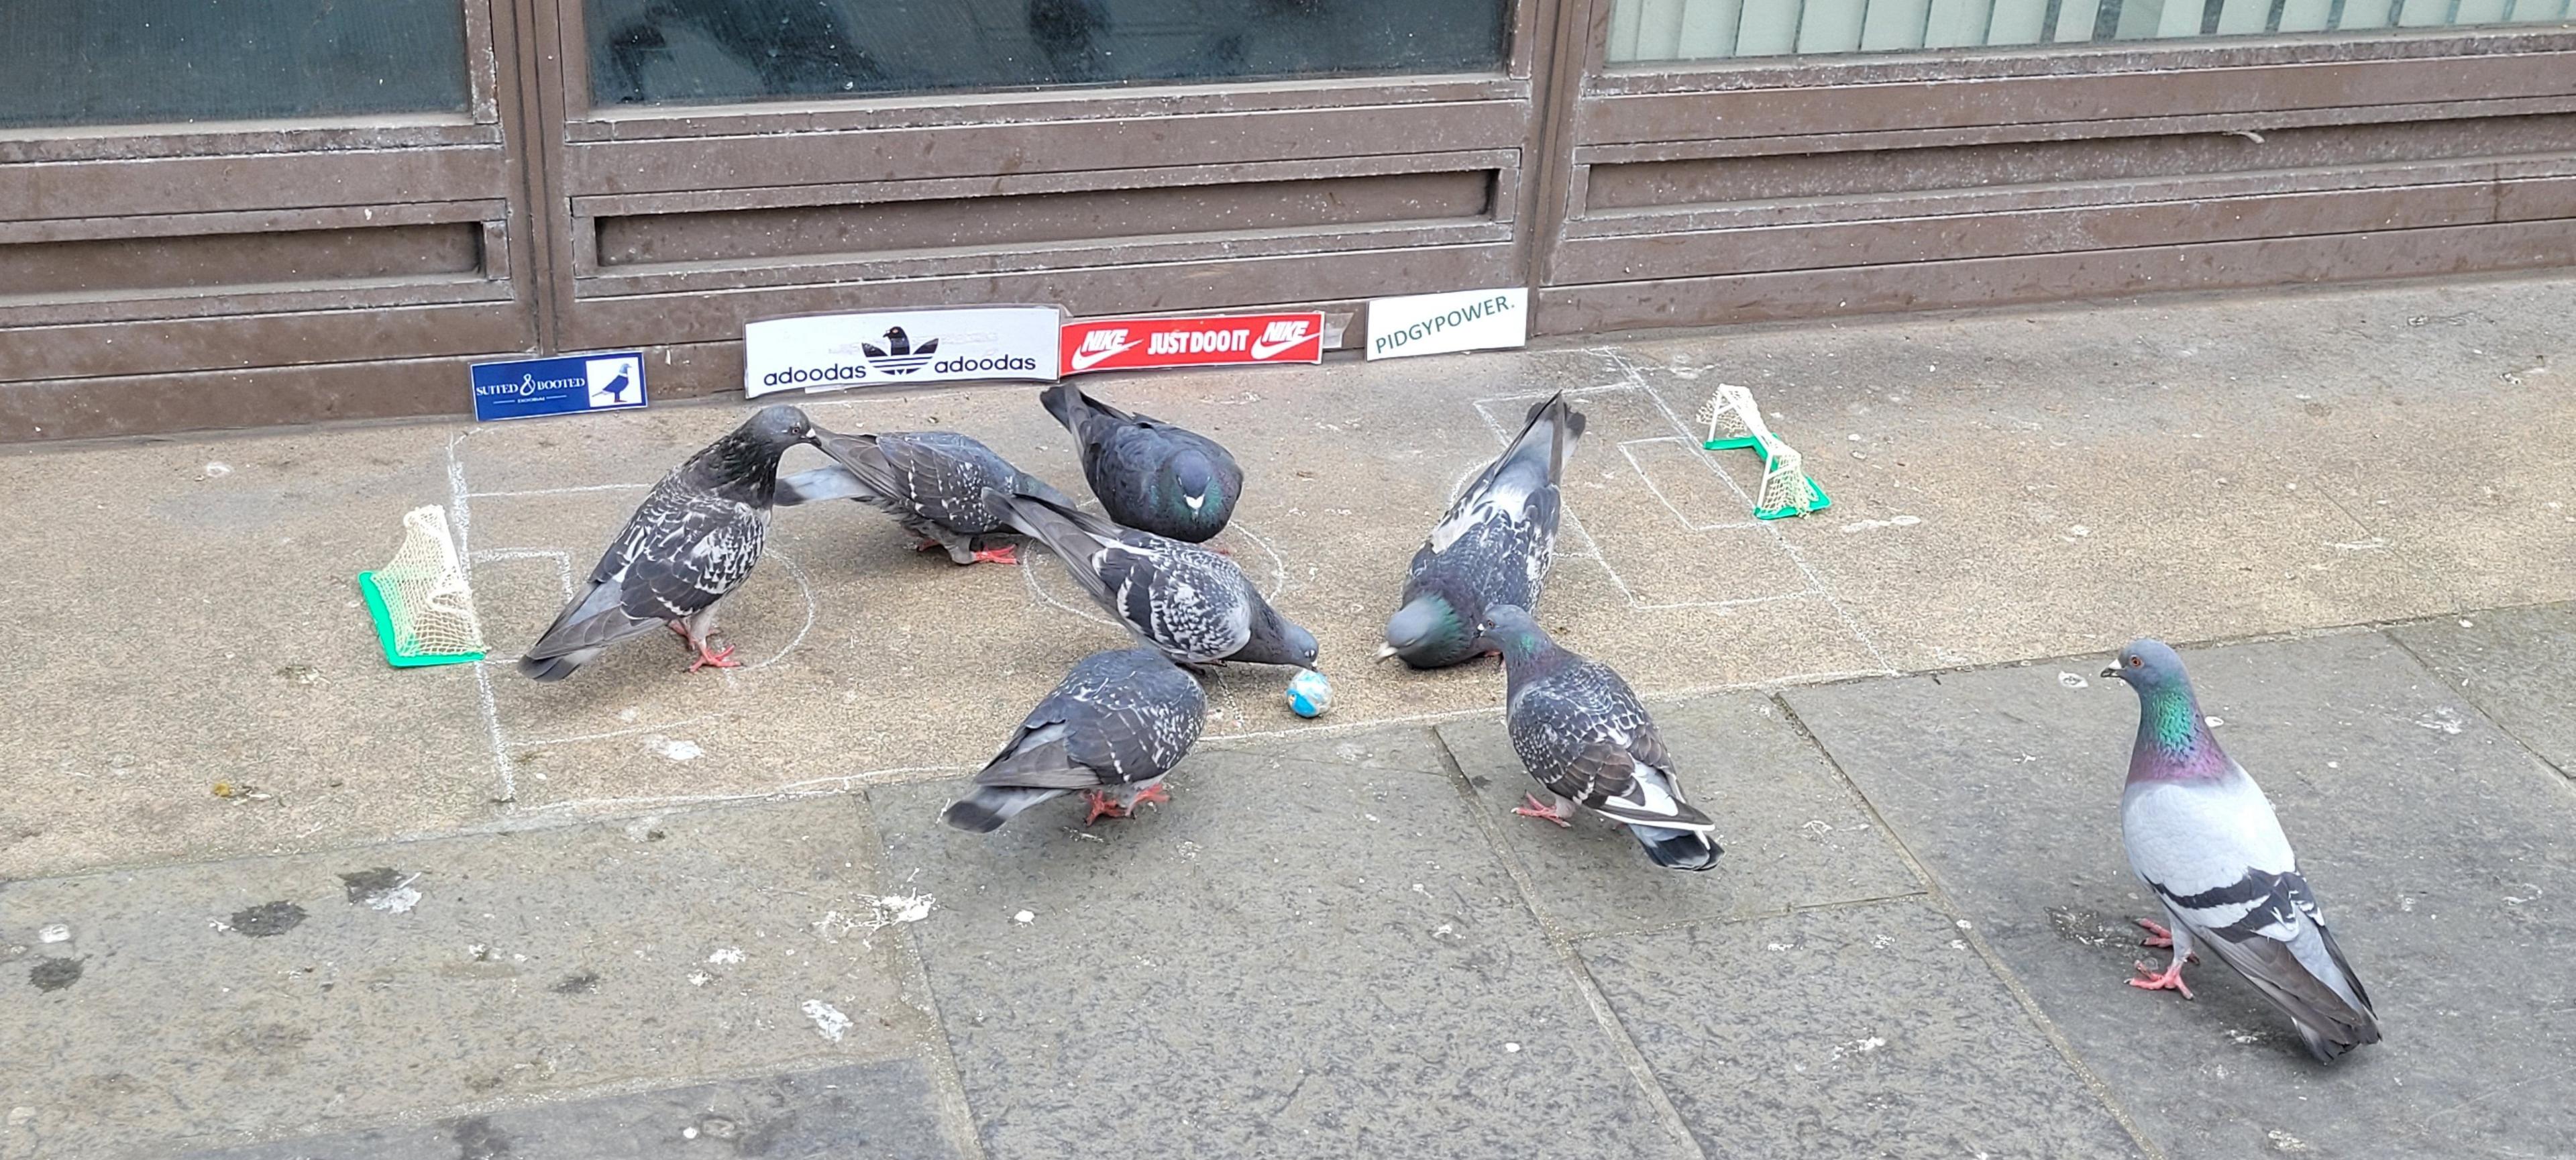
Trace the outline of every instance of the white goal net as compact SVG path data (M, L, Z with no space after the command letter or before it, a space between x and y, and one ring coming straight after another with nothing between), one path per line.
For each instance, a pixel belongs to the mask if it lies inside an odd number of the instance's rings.
M459 656L482 653L485 649L468 579L458 559L442 507L423 506L404 515L405 539L392 561L371 574L395 653L407 657Z

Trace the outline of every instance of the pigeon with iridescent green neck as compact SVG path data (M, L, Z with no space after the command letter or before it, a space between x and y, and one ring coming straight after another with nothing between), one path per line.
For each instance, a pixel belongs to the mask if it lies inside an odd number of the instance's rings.
M1612 669L1561 648L1520 607L1501 605L1488 609L1477 630L1479 638L1501 652L1507 673L1506 728L1527 772L1551 793L1545 802L1533 794L1513 813L1570 827L1574 804L1627 827L1658 866L1699 872L1712 868L1721 853L1711 819L1685 801L1672 761L1652 721L1628 685Z
M2179 656L2159 640L2144 639L2131 643L2102 675L2129 683L2140 697L2141 715L2123 797L2123 837L2132 868L2155 892L2173 926L2138 920L2151 936L2145 945L2171 948L2172 958L2161 973L2141 962L2130 985L2146 990L2171 989L2192 997L2180 974L2196 947L2211 951L2290 1017L2313 1056L2325 1062L2381 1037L2368 994L2337 945L2266 796L2249 775L2223 752L2207 725Z
M1399 657L1410 667L1427 669L1457 664L1480 653L1472 630L1490 604L1534 608L1549 570L1558 528L1561 474L1586 421L1558 395L1531 407L1522 433L1458 495L1412 560L1398 611L1389 620L1377 658Z
M1146 416L1130 413L1092 399L1069 382L1046 389L1041 398L1046 408L1072 435L1087 481L1111 521L1185 543L1203 543L1225 528L1243 487L1243 473L1227 449L1205 436Z

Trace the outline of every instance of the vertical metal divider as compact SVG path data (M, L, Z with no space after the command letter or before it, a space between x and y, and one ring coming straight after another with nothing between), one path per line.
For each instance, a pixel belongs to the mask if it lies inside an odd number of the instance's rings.
M567 314L573 306L572 264L570 258L570 200L564 171L566 110L573 79L564 68L562 5L578 5L582 0L489 0L509 8L515 43L510 58L514 65L504 97L511 105L511 157L524 176L521 218L531 260L526 267L540 353L562 353Z
M1517 235L1524 241L1519 265L1530 288L1533 331L1545 326L1536 290L1550 284L1555 253L1567 221L1578 211L1571 201L1576 163L1572 155L1578 140L1574 122L1587 80L1601 69L1613 0L1537 0L1552 10L1544 12L1542 42L1534 46L1533 87L1533 135L1526 165L1523 210L1533 226Z

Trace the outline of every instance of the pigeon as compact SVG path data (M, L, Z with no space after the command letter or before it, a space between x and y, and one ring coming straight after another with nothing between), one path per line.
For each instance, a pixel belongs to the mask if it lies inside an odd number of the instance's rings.
M1085 824L1103 817L1126 817L1138 801L1168 802L1161 783L1167 771L1189 751L1201 734L1207 702L1199 684L1155 649L1141 647L1093 653L1079 661L1061 683L1025 718L996 757L975 776L973 792L945 808L941 819L958 830L989 833L1032 805L1075 791L1087 791L1090 807Z
M2249 774L2226 755L2208 729L2179 656L2163 642L2144 638L2129 644L2103 676L2127 682L2140 697L2141 713L2122 802L2123 841L2133 869L2159 898L2172 927L2141 919L2148 947L2171 947L2172 958L2161 973L2140 962L2129 985L2148 990L2171 989L2192 997L2180 974L2196 947L2209 949L2291 1018L2312 1056L2326 1062L2381 1037L2369 997L2336 943L2267 798Z
M1319 650L1314 636L1273 609L1232 561L1215 551L1129 528L1038 496L994 493L986 502L1008 505L1014 525L1061 556L1075 581L1142 640L1183 665L1203 665L1222 660L1313 667Z
M1226 449L1203 435L1102 404L1068 383L1048 388L1041 397L1046 408L1074 437L1085 476L1109 517L1120 524L1191 544L1204 542L1226 527L1240 494L1244 474Z
M1070 506L1071 501L1051 486L1017 469L979 441L959 433L935 431L845 435L824 432L818 446L837 463L780 479L776 503L781 507L841 497L865 502L896 517L921 542L921 551L941 547L958 566L979 562L1018 563L1012 547L976 550L977 536L1009 529L1007 510L986 504L988 491L1024 491Z
M1520 436L1461 493L1412 559L1399 608L1387 625L1378 660L1396 656L1417 670L1455 665L1480 653L1473 630L1490 604L1533 608L1547 577L1558 527L1561 476L1586 420L1558 395L1532 407Z
M818 433L800 409L783 405L764 408L731 433L697 453L655 485L589 575L587 582L517 665L522 674L540 681L562 680L599 655L607 645L667 625L697 653L689 669L738 667L731 645L719 653L708 649L717 604L748 577L761 553L769 525L779 458L794 443L816 444Z
M1500 650L1507 672L1506 724L1513 746L1531 776L1550 792L1546 801L1532 793L1513 813L1570 827L1571 805L1578 804L1628 828L1658 866L1699 872L1712 868L1723 850L1713 838L1714 822L1686 801L1669 756L1653 723L1629 686L1612 669L1561 648L1520 607L1504 604L1490 607L1477 627L1478 639Z

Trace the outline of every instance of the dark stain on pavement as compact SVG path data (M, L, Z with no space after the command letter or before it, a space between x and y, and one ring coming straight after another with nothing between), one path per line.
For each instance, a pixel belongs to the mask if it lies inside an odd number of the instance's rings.
M602 977L597 972L586 971L570 975L550 986L549 990L555 993L568 995L596 993Z
M82 977L84 966L80 960L65 958L46 958L37 962L30 970L29 982L41 991L48 992L60 990L70 986Z
M231 916L229 924L233 930L250 937L271 937L285 933L299 925L306 917L306 912L297 904L287 901L275 901L240 910Z
M513 1155L512 1145L508 1138L483 1117L470 1117L456 1122L452 1131L452 1139L458 1148L458 1160L506 1160Z
M364 904L401 886L404 880L400 871L389 867L376 867L338 875L344 885L347 901L352 904Z

